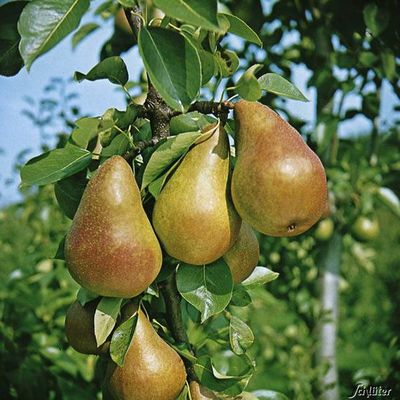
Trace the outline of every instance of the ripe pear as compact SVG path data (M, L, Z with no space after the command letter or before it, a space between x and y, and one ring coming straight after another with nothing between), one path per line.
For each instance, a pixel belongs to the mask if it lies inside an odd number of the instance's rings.
M227 135L223 127L215 127L212 134L189 151L164 187L155 203L153 214L153 226L159 238L167 253L171 256L192 265L201 265L210 263L221 257L233 244L239 232L241 221L234 208L227 193L227 185L229 169L229 147ZM207 127L205 131L213 128Z
M246 222L243 221L237 239L233 245L223 257L230 268L234 282L239 283L246 279L252 272L257 265L260 253L259 244L256 236L253 230Z
M326 175L322 163L318 157L306 144L299 133L287 122L271 109L257 102L250 102L242 100L235 104L236 136L236 145L237 159L232 178L232 196L235 207L242 219L258 231L270 236L293 236L303 233L319 220L326 207L327 195Z
M96 172L86 188L66 239L65 248L65 257L67 265L72 276L80 285L97 294L104 296L130 298L136 296L146 289L154 280L160 271L162 260L162 252L158 241L142 206L139 190L129 164L121 156L115 156L105 161Z
M109 392L115 400L175 400L181 391L185 383L186 377L186 371L182 360L176 352L166 343L160 338L143 312L139 308L137 324L134 335L129 349L128 350L123 367L119 367L111 361L108 366L106 376L106 384Z
M65 326L65 331L68 342L75 350L83 354L92 354L99 355L107 352L109 347L109 342L106 342L98 347L96 341L94 330L94 314L99 300L94 300L87 303L83 306L76 300L69 308L66 315Z

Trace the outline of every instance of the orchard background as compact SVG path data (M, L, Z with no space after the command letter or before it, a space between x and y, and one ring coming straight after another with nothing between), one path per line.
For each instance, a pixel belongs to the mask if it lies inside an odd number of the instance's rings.
M249 28L226 36L213 52L216 69L210 72L210 80L202 93L203 99L219 101L224 88L238 88L225 94L224 100L235 94L253 97L263 88L260 101L275 109L300 131L311 148L317 152L326 167L332 212L329 223L314 228L299 237L280 239L260 235L261 256L259 264L279 273L279 277L263 286L233 292L236 303L247 307L232 306L235 316L248 325L254 334L254 342L245 352L257 363L246 390L258 398L291 399L342 399L351 395L358 383L389 387L398 397L400 393L399 306L400 179L399 130L399 58L400 38L397 17L400 11L398 1L255 1L220 1L220 12L230 12L245 21ZM64 319L67 308L75 299L78 286L69 275L59 254L59 246L70 223L67 217L76 198L73 190L60 208L51 185L20 186L21 201L7 202L0 212L0 398L5 399L100 399L102 366L95 356L82 356L67 345L64 332ZM89 6L89 2L78 1L82 9L69 17L77 29L65 39L70 31L56 32L49 47L63 40L80 47L93 34L100 35L103 25L114 27L112 37L103 34L101 46L92 47L101 60L122 55L130 73L131 63L140 72L118 89L121 97L141 102L147 89L145 75L141 74L136 42L120 8L133 6L131 1L92 1L84 22L78 27L81 15ZM44 152L56 147L63 148L79 117L88 117L76 80L110 78L110 70L73 77L75 69L60 79L47 70L48 82L43 81L43 96L32 99L14 117L16 132L20 119L28 118L35 128ZM27 3L2 1L0 11L0 74L0 88L7 86L24 64L34 72L36 57L42 54L20 46L22 59L18 50L19 35L16 26L20 13ZM219 329L217 317L202 326L195 310L188 307L188 337L195 347L211 355L215 367L224 375L237 376L243 366L232 351L218 345ZM274 87L255 79L267 73L274 73L291 81L301 67L311 102L302 104L284 96L301 97L296 89L278 80ZM25 154L30 144L21 144L21 153L15 161L16 172L33 154ZM219 386L218 377L210 376L203 383ZM298 114L299 109L312 114L308 122ZM153 19L162 18L162 14L150 7ZM398 99L390 104L385 96L389 93ZM179 59L170 60L179 74ZM324 309L330 298L334 313ZM115 153L122 143L115 143L110 151ZM104 124L114 116L102 114ZM19 177L7 185L20 185ZM114 60L111 70L122 66ZM326 357L334 361L333 367L328 365ZM32 0L39 5L47 0ZM29 36L20 26L19 33ZM30 95L28 89L19 96ZM4 99L8 93L1 90Z

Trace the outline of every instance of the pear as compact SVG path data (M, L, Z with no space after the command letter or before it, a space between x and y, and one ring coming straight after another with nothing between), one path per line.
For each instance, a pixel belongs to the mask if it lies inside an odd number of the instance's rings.
M257 102L250 102L242 100L235 104L236 138L236 148L237 158L233 174L231 187L233 200L235 207L242 219L258 231L270 236L293 236L303 233L318 221L326 208L327 194L326 175L322 164L319 158L306 144L300 135L294 128L271 109Z
M201 265L210 263L221 257L233 244L239 232L241 221L235 210L227 193L227 185L229 169L229 147L227 135L222 127L214 127L212 134L189 151L164 187L155 203L153 214L153 226L159 238L167 253L171 256L192 265ZM208 131L213 128L208 127L203 131Z
M107 352L109 347L109 342L107 342L98 347L96 341L94 330L94 317L96 308L99 301L98 300L94 300L87 303L83 306L76 300L69 308L66 315L65 326L65 331L68 342L75 350L83 354L92 354L99 355Z
M73 278L82 286L90 291L103 296L128 298L136 296L146 289L154 280L160 271L162 260L162 252L158 241L142 206L139 190L129 164L121 156L114 156L103 163L93 176L85 190L66 240L65 247L65 257L68 268Z
M233 245L223 257L230 268L234 282L239 283L246 279L252 272L257 265L260 253L259 244L256 236L253 230L246 222L243 221L237 239Z
M109 392L115 400L175 400L183 388L186 378L186 371L182 360L176 352L166 343L160 338L143 312L139 308L137 324L134 335L129 349L126 355L123 367L118 366L111 361L108 366L106 374L106 384Z

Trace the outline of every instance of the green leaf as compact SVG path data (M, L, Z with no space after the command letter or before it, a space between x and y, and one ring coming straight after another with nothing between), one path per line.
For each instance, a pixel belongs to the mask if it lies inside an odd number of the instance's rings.
M178 267L177 276L177 288L183 298L201 312L201 321L202 323L210 317L224 310L229 303L232 295L233 283L232 277L229 266L221 259L209 265L195 266L183 263Z
M114 332L111 339L110 350L110 355L112 359L115 363L121 367L123 367L125 360L126 355L132 342L135 330L137 324L138 316L137 312L128 319L128 320L122 323Z
M394 54L390 49L386 49L381 52L381 57L383 69L385 76L388 80L393 80L396 76L396 59Z
M253 43L261 47L263 44L260 38L255 31L246 24L243 20L236 16L229 14L222 13L221 15L225 17L229 21L230 26L228 31L231 33L241 37L248 41Z
M79 25L81 18L89 8L90 0L35 0L30 2L24 9L18 23L18 29L21 36L20 51L25 63L27 69L29 70L34 60L52 48L71 32Z
M65 234L63 238L60 242L56 253L53 259L64 260L65 260L65 256L64 252L66 236Z
M112 139L111 143L107 146L102 149L101 153L101 157L107 157L105 158L111 157L114 155L122 155L126 153L130 147L130 141L126 134L120 133Z
M212 390L220 392L224 391L233 386L237 383L243 379L243 376L235 377L229 376L225 376L221 374L213 367L212 362L210 357L206 356L203 356L198 358L194 366L195 372L199 379L201 384Z
M22 185L43 185L56 182L62 179L72 175L82 170L88 166L92 159L92 153L86 150L74 146L70 146L67 148L57 149L47 152L28 161L21 169L21 177Z
M89 142L97 136L98 128L100 122L98 118L86 117L78 119L75 123L76 127L72 132L70 137L67 143L66 147L73 146L77 146L83 149L87 149Z
M287 80L279 75L274 73L267 73L262 76L258 79L261 89L284 97L305 102L309 101L301 92L297 87Z
M139 50L147 71L153 84L170 107L183 112L198 95L201 85L201 66L199 57L197 51L189 42L185 37L173 31L161 28L141 28L139 35Z
M148 185L148 189L151 195L156 199L157 199L167 179L172 172L173 172L184 156L183 154L165 173L158 178L156 179Z
M77 174L71 176L61 180L55 183L54 188L55 195L58 203L60 207L64 213L68 218L73 219L81 199L87 183L86 175L86 171L82 171Z
M216 123L217 119L214 117L202 114L196 111L175 116L171 120L170 125L170 129L171 135L177 135L182 133L200 131L204 129L208 125Z
M137 5L137 1L135 0L118 0L118 4L119 3L124 7L128 8L132 8L136 6Z
M218 50L214 56L214 57L218 67L220 75L224 78L233 75L237 70L239 66L240 62L238 57L236 53L228 50L224 50L221 54Z
M156 149L151 156L148 162L143 175L141 190L145 188L152 182L162 175L166 168L167 168L184 154L196 141L201 136L201 132L197 131L198 132L189 132L169 137L158 147Z
M98 304L95 312L94 321L94 328L97 346L101 346L105 342L112 331L116 323L117 318L119 314L120 309L123 299L119 298L103 297Z
M263 66L256 64L251 67L244 72L238 81L236 85L236 92L244 99L251 101L255 101L259 99L262 94L260 84L254 74Z
M250 288L268 283L278 278L279 274L279 273L271 271L271 270L265 267L259 266L257 266L252 273L247 279L242 282L242 285L249 289Z
M72 48L75 49L80 42L84 39L91 33L98 29L99 25L95 23L87 23L80 27L77 32L73 35L72 40Z
M4 5L0 8L0 75L10 76L17 74L24 64L18 48L20 41L20 36L18 32L17 25L18 20L23 9L26 6L27 2L23 1L17 1L19 2L14 2Z
M400 200L397 196L395 192L389 188L385 187L380 187L377 192L378 199L392 211L396 216L400 218Z
M108 79L112 83L117 84L123 86L127 83L129 78L127 68L125 63L120 56L113 56L115 57L110 57L103 60L94 67L86 74L77 71L74 76L76 80L81 81L85 79L90 81L94 81L104 79Z
M248 325L244 322L235 316L231 316L230 320L229 333L231 347L234 353L239 355L243 354L250 348L254 341L254 336L252 331Z
M77 299L79 303L83 306L89 302L98 298L100 296L82 287L80 287L77 294Z
M217 0L154 0L155 5L163 11L168 16L211 31L221 32L217 18Z
M364 21L367 27L371 33L375 36L377 36L387 28L390 16L386 10L381 5L380 9L377 4L371 2L363 8L363 13Z
M245 307L250 304L251 304L252 300L250 296L245 287L241 284L236 284L233 291L232 298L230 304L231 304L238 307Z

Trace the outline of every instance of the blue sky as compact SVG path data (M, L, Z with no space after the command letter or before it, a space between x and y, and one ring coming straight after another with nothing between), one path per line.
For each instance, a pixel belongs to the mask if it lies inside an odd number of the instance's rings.
M0 155L0 206L15 201L19 198L17 187L19 183L19 177L13 170L16 156L23 150L30 149L24 157L28 159L40 153L40 139L38 129L34 127L30 120L21 114L21 110L27 107L23 97L29 96L37 99L42 95L43 89L52 77L70 78L76 70L86 72L98 62L98 56L102 43L111 35L113 22L109 21L101 30L97 31L79 45L75 51L72 50L70 36L52 50L34 62L29 73L24 69L15 77L0 77L0 147L3 151ZM70 89L79 94L78 103L83 114L92 115L100 115L109 107L123 108L125 104L124 95L107 81L88 82L84 81L80 83L73 83ZM309 103L289 101L289 106L296 111L297 116L307 121L313 121L315 112L315 93L313 89L307 90L304 85L308 74L306 69L300 66L293 70L292 80L306 95L310 99ZM342 135L351 135L370 131L370 124L360 117L343 124L339 130ZM382 94L381 117L393 119L393 108L398 100L385 83ZM140 71L141 63L137 50L132 50L122 56L132 77ZM352 97L347 100L347 107L356 107L360 106L360 99ZM5 181L12 178L12 184L5 185Z

